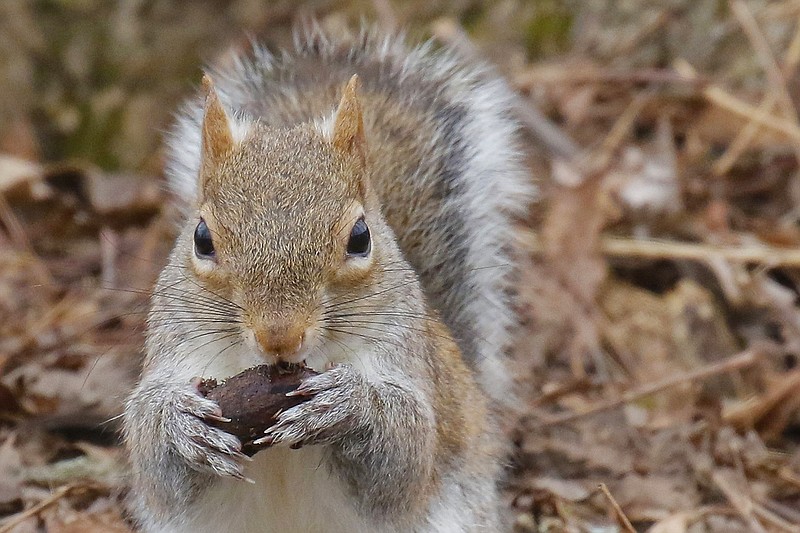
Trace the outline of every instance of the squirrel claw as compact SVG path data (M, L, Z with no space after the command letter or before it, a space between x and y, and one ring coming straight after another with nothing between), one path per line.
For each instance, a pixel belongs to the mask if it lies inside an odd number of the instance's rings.
M211 413L213 414L207 414L203 416L204 419L209 420L225 423L229 423L233 420L225 416L215 414Z
M285 394L286 397L307 396L311 396L315 393L312 391L305 389L299 388Z
M325 388L324 383L327 376L323 379L324 373L304 380L295 390L286 393L286 397L307 396L313 396L321 392L321 390ZM330 362L326 367L326 372L331 370L335 365L332 367Z
M242 473L241 472L237 472L237 473L231 475L231 477L240 481L243 481L251 484L255 484L254 480L246 476Z
M254 440L253 443L254 445L258 446L271 447L274 443L274 436L270 435L265 436Z
M235 460L245 462L252 462L253 458L237 450L229 454L235 459Z

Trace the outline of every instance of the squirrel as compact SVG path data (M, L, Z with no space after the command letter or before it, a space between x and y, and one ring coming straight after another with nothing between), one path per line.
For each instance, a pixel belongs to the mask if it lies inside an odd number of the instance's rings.
M535 192L522 166L511 90L490 67L429 43L409 48L403 36L386 36L372 29L337 39L315 26L296 33L294 49L277 56L257 45L225 66L207 71L202 90L185 104L168 139L167 178L186 211L181 232L153 291L142 376L126 403L123 434L131 462L133 515L144 532L470 532L499 530L503 440L492 410L508 395L510 381L504 360L514 321L508 287L514 270L513 219L524 215ZM198 393L199 378L225 379L255 365L303 362L320 373L300 385L313 398L282 413L261 440L270 446L250 458L242 454L240 440L209 422L225 420L217 404Z

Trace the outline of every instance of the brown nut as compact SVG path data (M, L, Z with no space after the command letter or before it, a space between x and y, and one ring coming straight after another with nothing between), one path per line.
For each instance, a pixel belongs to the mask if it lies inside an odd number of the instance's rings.
M219 383L213 379L203 380L199 386L200 393L219 404L224 417L229 418L230 422L209 420L209 423L238 437L243 445L243 453L251 456L264 447L253 445L254 440L263 436L264 432L274 424L279 413L308 400L311 396L285 396L290 392L295 391L302 381L319 374L303 365L287 365L263 365L250 368Z

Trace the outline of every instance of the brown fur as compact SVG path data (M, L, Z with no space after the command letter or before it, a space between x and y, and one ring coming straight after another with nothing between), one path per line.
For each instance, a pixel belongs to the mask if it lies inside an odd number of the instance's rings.
M477 77L450 95L447 83L410 70L398 79L381 77L390 70L376 59L357 64L335 51L325 58L328 73L316 74L320 57L302 55L293 74L256 87L253 98L241 100L229 116L223 105L233 92L222 83L218 94L209 78L204 81L205 97L202 116L198 116L202 145L196 201L154 295L147 342L148 354L144 375L126 408L126 434L136 477L134 493L146 502L137 514L149 531L216 531L233 519L236 531L384 531L389 532L494 531L497 527L497 437L489 418L486 398L464 353L472 339L453 335L466 321L455 302L467 300L473 288L463 232L482 229L463 226L460 209L474 209L475 196L462 196L461 165L474 139L463 138L465 108L461 99ZM262 439L273 448L259 453L254 463L245 464L234 438L204 420L221 416L216 405L197 395L190 381L196 375L225 379L257 359L317 358L319 375L303 383L310 400L283 413ZM373 245L367 257L347 256L347 245L353 225L363 214ZM202 217L211 232L216 253L198 256L193 249L193 231ZM305 486L295 504L273 491ZM226 325L209 344L197 338L220 321ZM229 482L250 475L258 485L251 490ZM273 495L253 506L253 492ZM312 458L315 468L307 472L305 458Z
M361 107L358 98L358 93L360 86L360 81L357 75L353 75L344 90L337 112L333 130L332 145L343 153L353 155L363 168L365 160L365 138Z
M205 164L215 164L222 160L233 148L234 143L229 121L220 101L210 76L205 74L202 81L205 94L205 106L202 130L203 148L203 160Z

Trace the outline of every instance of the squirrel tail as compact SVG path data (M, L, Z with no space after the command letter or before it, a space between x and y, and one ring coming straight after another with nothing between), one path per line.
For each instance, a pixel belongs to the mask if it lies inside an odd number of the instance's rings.
M452 331L463 353L475 372L480 385L496 404L507 407L513 403L513 385L508 356L518 321L514 307L513 282L520 258L513 225L527 216L530 205L535 196L535 187L529 173L524 167L519 146L519 126L513 110L515 96L498 74L480 65L473 84L469 83L469 94L458 102L466 109L455 121L446 121L443 127L460 132L452 143L458 154L450 164L456 179L445 170L438 179L451 182L442 206L424 210L437 213L438 220L430 221L427 236L429 250L442 250L436 254L419 253L412 259L433 304Z

